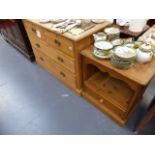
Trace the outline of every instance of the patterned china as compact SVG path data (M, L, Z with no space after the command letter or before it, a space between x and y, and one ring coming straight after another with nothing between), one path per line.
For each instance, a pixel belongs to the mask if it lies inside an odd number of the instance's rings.
M107 35L107 39L110 41L116 39L118 39L120 35L120 30L118 28L114 27L107 27L109 28L105 28L104 31Z
M132 48L127 47L123 46L123 47L121 46L117 46L119 47L116 47L111 58L112 65L118 68L123 69L127 69L133 66L134 63L136 59L136 51Z
M107 41L96 41L94 44L94 48L93 53L96 57L104 59L110 58L112 54L113 45L109 42Z

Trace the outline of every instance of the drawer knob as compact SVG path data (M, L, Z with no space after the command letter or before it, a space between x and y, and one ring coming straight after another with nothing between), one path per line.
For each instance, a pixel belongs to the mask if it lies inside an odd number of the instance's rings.
M100 99L99 102L102 103L103 103L103 99Z
M73 51L73 48L74 47L70 46L67 48L71 51Z
M39 49L40 47L40 46L37 42L36 45Z
M41 61L45 61L44 60L41 56L40 59Z
M55 38L55 42L54 40L55 44L57 44L59 46L61 46L61 42L56 39Z
M32 28L32 30L35 34L36 33L36 29Z
M62 64L64 61L61 57L57 57L57 58Z
M64 77L67 76L62 72L59 73Z

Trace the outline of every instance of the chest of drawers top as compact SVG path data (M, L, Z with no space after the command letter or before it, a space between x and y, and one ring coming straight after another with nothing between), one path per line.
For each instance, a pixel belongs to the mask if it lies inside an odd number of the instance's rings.
M40 20L35 19L33 19L29 20L31 19L26 19L26 21L31 22L31 23L36 25L44 29L48 30L52 32L60 35L66 38L69 38L67 39L77 42L75 41L79 41L91 35L92 35L92 34L97 32L103 28L105 28L107 26L111 25L112 23L108 21L103 22L105 23L97 24L92 28L84 32L79 35L74 35L68 32L63 33L63 34L53 31L52 28L53 24L51 23L47 23L43 24L38 21Z

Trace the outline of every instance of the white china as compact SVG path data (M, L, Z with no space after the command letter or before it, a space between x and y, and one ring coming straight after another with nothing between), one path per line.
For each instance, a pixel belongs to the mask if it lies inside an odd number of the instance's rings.
M48 19L40 19L39 22L43 24L45 23L49 23L51 21Z
M109 54L104 54L104 52L101 52L99 51L95 48L94 47L93 54L94 56L101 59L107 59L111 58L112 54L112 51L109 52Z
M125 58L126 59L131 58L136 56L136 53L134 49L124 46L120 46L115 49L115 54L121 58Z
M120 35L120 29L119 29L115 27L107 27L109 28L105 28L104 31L107 35L107 39L110 41L116 39L118 39Z
M97 34L93 34L94 39L95 41L99 41L100 40L105 41L107 38L106 34L102 32L98 32Z
M64 22L68 19L51 19L50 21L55 24L62 23L60 22Z
M106 20L102 19L92 19L92 23L93 22L97 24L102 23Z
M130 20L128 19L117 19L116 22L119 26L129 26L130 22Z
M112 43L114 46L118 46L123 44L124 42L124 40L122 39L116 39L112 41Z
M134 63L136 58L137 53L136 52L133 48L131 48L123 46L119 46L115 48L112 56L111 57L111 61L112 65L118 68L123 69L128 69L133 66Z
M137 62L141 63L145 63L151 61L152 57L153 57L153 53L151 51L152 48L151 45L148 45L144 44L140 47L142 48L137 49L137 59L136 57Z
M112 27L108 27L110 28L105 28L104 32L105 30L105 33L110 34L116 34L120 33L120 30L118 28Z
M134 19L130 21L129 31L130 30L132 32L137 32L137 33L142 31L145 27L147 23L147 20L145 19Z
M109 50L113 48L113 47L112 43L111 43L107 41L98 41L94 43L94 46L99 49L102 50Z
M155 34L154 32L151 36L150 42L152 47L155 47Z

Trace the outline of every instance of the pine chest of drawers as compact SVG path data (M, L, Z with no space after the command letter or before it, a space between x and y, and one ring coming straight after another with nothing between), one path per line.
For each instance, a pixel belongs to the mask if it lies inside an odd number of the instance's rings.
M51 25L49 24L41 24L36 20L23 20L24 25L30 40L36 59L37 63L41 65L44 68L50 73L56 77L69 87L78 93L82 92L81 91L81 80L82 76L81 65L81 60L80 51L92 44L93 40L92 34L103 29L105 27L111 24L110 22L105 22L102 24L97 24L96 26L80 35L77 37L70 34L69 33L59 34L51 30Z

